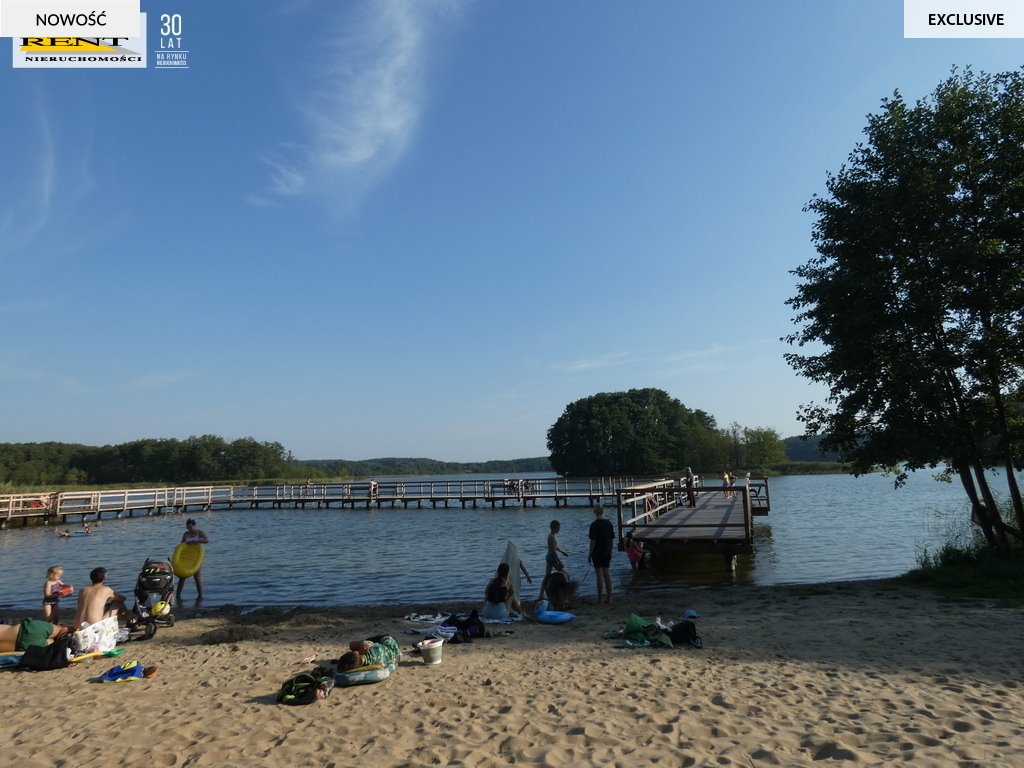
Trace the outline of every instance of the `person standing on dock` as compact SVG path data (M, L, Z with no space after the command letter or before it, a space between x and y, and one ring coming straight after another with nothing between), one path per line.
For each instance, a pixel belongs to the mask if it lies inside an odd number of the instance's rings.
M596 519L591 523L589 531L589 552L588 561L595 568L596 578L598 603L603 603L611 604L612 590L612 582L610 572L610 567L615 537L614 525L604 517L603 505L595 504L593 511Z
M696 504L696 494L695 492L696 478L690 467L687 467L684 476L684 480L686 491L688 508L695 508Z
M196 520L190 518L186 522L186 531L181 540L182 543L205 545L210 542L204 530L198 529ZM197 590L197 603L203 599L203 583L201 573L202 567L193 576ZM182 593L187 577L183 577L178 580L176 592L177 603L181 603Z

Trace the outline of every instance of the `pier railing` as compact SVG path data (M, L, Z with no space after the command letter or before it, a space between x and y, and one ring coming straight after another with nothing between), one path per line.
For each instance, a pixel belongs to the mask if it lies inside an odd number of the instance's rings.
M0 528L16 522L65 522L70 518L117 516L173 510L274 506L404 507L430 505L492 506L537 506L539 502L553 502L556 507L577 503L616 502L620 512L620 526L648 525L678 504L687 491L680 480L621 477L589 478L534 477L516 478L419 479L264 485L223 485L72 491L57 493L0 495ZM742 492L752 514L767 514L770 505L767 478L748 479L735 492ZM705 488L698 482L694 492L701 494L719 492L718 488ZM623 508L628 512L626 521L621 517Z
M172 510L275 506L373 506L448 505L456 503L462 506L537 505L538 501L553 501L556 507L576 501L592 504L613 497L619 488L637 482L634 477L587 478L537 477L533 478L477 478L444 480L418 479L400 480L262 485L224 485L73 491L58 493L0 495L0 527L6 527L15 521L66 522L69 517L94 517L131 515L168 509Z
M627 533L662 550L673 549L706 550L717 549L732 558L734 554L753 551L753 516L769 514L770 506L768 477L748 477L731 486L685 488L677 481L667 479L624 487L618 491L616 501L619 526L620 546L624 546Z

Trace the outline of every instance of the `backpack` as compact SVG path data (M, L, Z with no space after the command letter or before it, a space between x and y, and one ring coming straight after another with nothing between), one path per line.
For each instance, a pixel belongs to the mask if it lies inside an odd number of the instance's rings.
M696 625L691 620L681 620L673 625L668 633L673 645L679 645L688 644L695 648L702 648L702 643L696 629Z
M321 668L317 668L311 673L301 673L286 681L282 686L276 697L277 703L292 705L302 705L312 703L329 695L335 684L334 678Z
M38 671L59 669L68 667L70 663L70 643L73 636L71 632L65 632L54 639L52 643L43 646L35 645L29 646L22 655L20 663L20 668Z

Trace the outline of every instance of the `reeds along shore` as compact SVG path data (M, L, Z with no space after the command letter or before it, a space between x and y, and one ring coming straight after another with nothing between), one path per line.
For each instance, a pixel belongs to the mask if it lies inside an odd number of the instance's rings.
M0 694L5 704L0 724L3 764L15 766L296 766L634 766L651 764L701 766L819 766L823 764L937 766L1019 766L1024 758L1024 608L979 602L953 602L886 581L835 586L698 589L671 595L622 597L613 606L576 605L577 619L561 626L516 623L511 634L443 648L442 664L429 667L410 654L391 678L379 684L336 689L327 700L291 708L274 703L281 682L309 666L294 663L309 655L335 659L349 640L387 632L409 650L418 637L406 633L408 607L276 611L266 610L243 616L229 609L206 609L160 630L152 641L127 643L125 656L159 668L153 679L113 684L90 682L117 660L99 659L54 672L0 672ZM619 649L603 633L620 627L630 613L676 620L686 607L698 610L704 649ZM466 610L467 605L432 605L416 610Z

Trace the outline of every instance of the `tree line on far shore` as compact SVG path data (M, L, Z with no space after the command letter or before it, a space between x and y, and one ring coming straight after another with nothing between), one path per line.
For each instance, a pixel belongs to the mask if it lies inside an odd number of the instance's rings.
M381 458L365 460L298 460L279 443L243 438L231 442L213 434L179 439L144 439L116 445L92 446L55 442L33 443L0 443L0 486L9 489L31 487L159 484L166 485L224 482L242 483L261 482L265 483L346 478L459 474L474 473L496 475L554 471L550 456L475 462L447 462L424 458ZM708 451L712 464L705 466L694 457L693 468L699 473L718 473L724 465L733 470L763 470L775 473L810 473L818 471L838 471L839 466L818 450L818 438L788 438L781 443L781 455L773 449L767 454L751 436L766 437L764 431L753 431L734 425L707 439L718 444L720 451ZM658 474L655 464L634 472L627 469L612 474ZM779 461L763 467L750 462L770 455ZM680 471L686 464L669 467L670 472Z
M284 482L335 478L434 474L551 472L549 457L465 463L445 462L423 458L385 458L360 461L334 460L298 460L278 442L261 442L249 437L230 441L215 435L201 435L183 439L144 439L115 445L95 446L54 442L0 444L0 486L81 486L152 483L164 485L222 482Z

